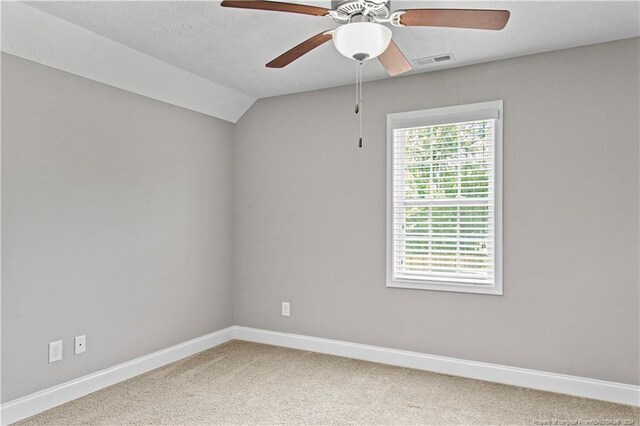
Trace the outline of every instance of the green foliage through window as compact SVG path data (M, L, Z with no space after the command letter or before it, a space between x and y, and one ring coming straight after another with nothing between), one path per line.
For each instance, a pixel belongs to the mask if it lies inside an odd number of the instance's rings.
M394 238L394 270L407 277L438 278L454 277L466 281L492 280L493 239L494 120L480 120L467 122L394 130L394 173L393 177L394 197L394 234L400 238Z

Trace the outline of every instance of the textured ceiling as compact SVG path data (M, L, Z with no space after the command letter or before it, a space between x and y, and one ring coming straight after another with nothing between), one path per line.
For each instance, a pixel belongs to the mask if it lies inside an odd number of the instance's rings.
M355 62L342 57L329 42L284 69L267 69L264 64L305 39L320 32L338 26L331 18L280 13L223 8L215 1L127 2L58 1L54 2L25 2L27 4L205 78L256 97L265 97L350 84L354 78ZM409 60L446 53L454 53L455 62L415 67L413 73L422 72L631 37L640 36L640 3L633 1L583 1L579 2L553 1L392 1L392 9L432 7L510 9L512 18L503 32L434 28L393 28L394 39ZM388 77L378 61L368 61L365 67L365 79L370 80ZM307 1L308 4L330 7L330 1Z

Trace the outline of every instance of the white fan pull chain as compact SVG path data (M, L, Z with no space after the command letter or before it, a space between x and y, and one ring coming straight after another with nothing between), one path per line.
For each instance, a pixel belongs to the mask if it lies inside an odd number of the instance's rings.
M358 83L359 77L359 64L360 63L356 62L355 78L356 80L355 89L355 114L359 114L359 87Z
M359 100L360 109L359 118L359 148L362 148L363 144L362 130L363 120L363 84L362 67L364 63L360 62L359 71L360 69L359 81L360 79Z
M363 88L362 83L362 68L363 62L358 60L356 70L356 103L355 112L359 117L359 148L362 148L363 144L362 135L362 123L363 119L362 108Z

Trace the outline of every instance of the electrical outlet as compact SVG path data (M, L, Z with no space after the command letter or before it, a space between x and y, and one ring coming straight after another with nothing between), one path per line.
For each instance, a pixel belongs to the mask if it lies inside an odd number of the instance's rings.
M282 316L290 317L290 303L288 302L282 302Z
M63 344L62 340L58 340L60 341L50 342L49 345L49 363L57 362L58 361L62 360L63 352Z
M76 336L74 341L75 343L75 353L76 355L84 353L86 350L86 338L85 334L80 336Z

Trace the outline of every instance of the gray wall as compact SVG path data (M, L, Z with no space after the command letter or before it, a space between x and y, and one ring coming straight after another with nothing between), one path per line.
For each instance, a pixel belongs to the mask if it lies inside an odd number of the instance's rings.
M4 54L2 60L2 399L6 401L232 325L232 124L182 109ZM47 342L64 339L64 360L53 364L47 364ZM87 353L73 356L73 336L87 334Z
M353 86L259 100L236 125L234 178L235 188L235 324L363 343L634 384L639 384L639 165L638 38L366 84L364 90L365 148L357 149L357 123L353 113ZM385 288L385 119L387 113L484 101L504 99L504 296L495 296ZM291 318L280 317L280 301L291 301Z
M357 123L353 113L353 86L261 100L235 125L2 54L2 400L7 401L231 325L237 324L616 381L638 384L639 334L639 161L639 40L634 39L365 84L365 148L357 149ZM504 297L385 288L385 115L389 113L496 99L505 100L504 223ZM64 339L64 361L47 364L46 343ZM74 335L87 334L88 351L79 357L72 354ZM280 301L292 302L292 317L280 317Z

